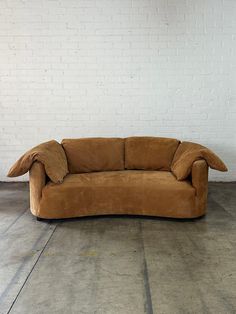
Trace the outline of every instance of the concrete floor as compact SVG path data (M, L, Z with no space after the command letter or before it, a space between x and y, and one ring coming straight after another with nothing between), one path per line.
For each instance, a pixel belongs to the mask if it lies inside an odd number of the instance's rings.
M23 314L75 314L132 314L153 313L164 314L211 313L216 314L227 313L236 313L236 183L211 183L209 189L208 213L206 217L193 221L184 221L131 217L110 217L88 218L60 221L51 223L39 222L30 214L27 183L0 183L0 313Z

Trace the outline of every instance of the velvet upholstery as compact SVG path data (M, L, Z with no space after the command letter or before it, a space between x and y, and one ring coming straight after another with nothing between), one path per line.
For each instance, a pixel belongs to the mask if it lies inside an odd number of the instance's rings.
M41 144L31 149L24 154L11 168L8 173L8 177L13 177L20 176L24 174L29 171L32 165L36 161L40 161L44 165L46 173L51 180L55 183L59 183L63 181L63 177L64 178L68 172L67 159L64 151L62 147L59 143L53 140Z
M116 214L131 214L181 218L190 218L203 216L206 212L208 181L208 166L225 171L226 167L218 157L201 145L185 142L181 144L176 140L155 138L134 138L122 139L103 139L99 138L79 140L63 140L63 146L55 141L44 143L34 148L21 157L19 161L11 168L9 175L19 175L30 169L30 203L32 214L38 217L51 219L77 217L93 215ZM141 170L125 169L125 167L138 168ZM172 162L173 173L169 168ZM69 166L70 174L67 168L67 158ZM179 168L182 172L179 177ZM58 185L59 177L61 181Z
M83 138L81 139L65 139L62 141L62 145L66 153L68 162L69 172L72 173L79 173L99 171L124 170L124 139L120 138Z
M223 171L227 171L227 167L220 158L209 149L201 145L196 143L186 142L182 142L179 146L176 152L172 163L171 170L174 174L178 180L182 180L186 179L189 175L191 171L193 162L197 160L204 159L207 163L209 167L216 170Z
M149 137L131 137L125 139L125 169L152 170L165 170L170 171L171 164L175 153L179 144L179 140L167 138Z

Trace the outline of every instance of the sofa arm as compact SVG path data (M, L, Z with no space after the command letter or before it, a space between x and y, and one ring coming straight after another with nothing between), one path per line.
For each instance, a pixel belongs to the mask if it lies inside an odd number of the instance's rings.
M11 168L8 173L8 177L14 177L22 175L29 171L35 161L41 162L44 166L46 174L50 178L52 182L57 183L61 183L66 175L69 173L68 169L67 158L64 150L61 144L54 140L52 140L47 142L43 143L32 148L19 158Z
M205 160L210 168L220 171L227 171L227 168L223 161L214 153L209 149L201 145L196 143L186 142L182 142L179 146L175 154L172 162L171 169L172 173L176 176L177 180L184 180L191 174L193 163L198 160Z
M42 190L46 183L46 175L44 165L40 162L34 162L29 172L29 176L30 194L30 208L33 215L38 216L39 209L39 205L42 195Z
M204 160L198 160L193 163L191 173L192 186L195 188L196 192L196 209L201 212L204 213L206 208L208 191L208 165L206 161Z

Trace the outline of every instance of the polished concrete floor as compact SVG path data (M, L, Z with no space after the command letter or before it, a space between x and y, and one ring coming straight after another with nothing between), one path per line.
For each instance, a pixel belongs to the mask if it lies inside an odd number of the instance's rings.
M124 217L103 217L56 221L51 223L39 222L30 214L27 183L0 183L0 313L23 314L86 314L149 314L156 313L161 314L236 313L236 183L211 183L209 189L208 213L206 217L192 221L181 221L152 218Z

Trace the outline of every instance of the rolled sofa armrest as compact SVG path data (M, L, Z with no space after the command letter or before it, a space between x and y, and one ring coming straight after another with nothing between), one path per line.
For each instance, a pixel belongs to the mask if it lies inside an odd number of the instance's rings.
M46 174L44 166L41 162L37 161L33 163L29 172L29 176L30 196L30 208L33 215L38 216L39 208L39 204L42 196L42 192L43 188L46 184Z
M8 177L14 177L19 176L24 174L30 170L34 162L38 161L44 165L45 171L48 176L52 182L57 183L61 183L66 175L69 173L68 169L67 158L64 150L61 144L54 140L52 140L41 144L32 148L19 158L11 168L8 173Z

